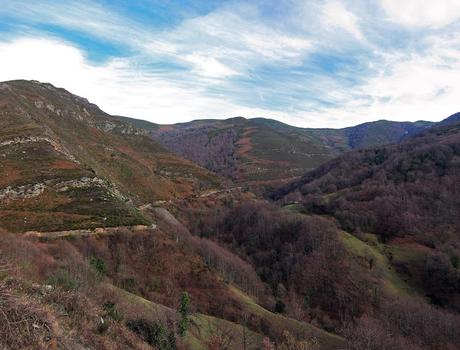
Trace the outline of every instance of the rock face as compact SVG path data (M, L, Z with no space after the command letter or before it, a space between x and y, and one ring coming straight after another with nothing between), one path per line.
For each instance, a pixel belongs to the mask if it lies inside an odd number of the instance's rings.
M0 148L3 147L13 145L18 145L30 143L34 143L45 142L51 145L54 149L56 151L64 155L73 162L78 163L78 162L75 158L65 147L49 137L35 136L25 136L21 137L16 137L12 139L0 142Z
M65 192L69 191L73 189L82 189L94 187L98 187L102 188L107 191L107 193L121 201L128 202L132 201L128 197L124 196L115 186L114 184L106 180L96 177L91 178L89 177L83 177L81 178L57 183L53 185L57 192Z

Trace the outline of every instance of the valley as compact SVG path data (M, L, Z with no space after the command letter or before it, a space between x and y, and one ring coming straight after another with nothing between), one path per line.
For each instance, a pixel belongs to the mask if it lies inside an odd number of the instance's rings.
M7 349L258 349L341 350L418 349L427 350L456 349L460 347L460 243L458 235L460 224L460 122L456 114L439 123L377 121L343 129L309 129L293 127L270 119L240 117L223 120L198 120L181 124L163 125L107 114L86 99L44 82L20 80L0 83L0 320L0 347Z

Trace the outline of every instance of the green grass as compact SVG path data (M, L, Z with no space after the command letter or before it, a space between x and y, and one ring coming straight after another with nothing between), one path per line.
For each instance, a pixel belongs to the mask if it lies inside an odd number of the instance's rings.
M187 337L188 342L193 350L207 350L208 348L207 343L212 339L213 335L225 334L232 339L232 349L239 349L243 348L243 339L246 339L246 349L260 349L264 337L260 334L249 330L241 325L225 320L202 314L196 314L191 316L191 321L189 331Z
M302 204L298 203L292 203L290 204L285 205L281 208L294 212L299 213L301 212L303 208Z
M385 246L379 243L371 236L369 237L376 245L372 245L367 243L344 231L341 231L341 239L346 249L355 256L365 260L373 259L373 269L376 275L381 279L386 292L398 295L412 296L416 293L412 287L407 284L395 270L387 257L384 253Z
M192 350L207 350L209 341L214 334L228 334L232 339L230 347L231 350L240 350L244 332L247 340L246 344L248 350L255 350L261 348L263 337L262 335L252 331L239 324L200 313L190 315L190 326L186 336L185 340ZM119 288L112 285L106 285L122 299L126 305L134 305L141 308L143 313L156 317L153 315L169 315L169 317L175 317L176 313L174 309L161 305ZM123 306L118 310L123 314ZM140 319L144 316L139 315Z
M424 252L406 246L391 244L393 245L385 245L384 249L387 255L391 255L394 262L414 262L424 258L425 254Z
M257 304L252 298L240 290L233 286L229 286L231 291L243 305L247 312L260 318L270 325L273 330L280 332L287 330L296 337L302 339L316 338L319 342L322 349L342 349L345 345L343 337L327 332L308 323L299 321L270 311Z

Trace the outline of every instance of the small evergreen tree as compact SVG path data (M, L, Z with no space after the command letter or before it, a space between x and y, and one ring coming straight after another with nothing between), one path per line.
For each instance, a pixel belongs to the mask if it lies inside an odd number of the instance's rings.
M178 311L181 317L178 327L178 332L181 337L184 337L187 331L189 323L188 314L189 316L189 310L190 298L188 293L184 291L181 295L180 304L179 310Z

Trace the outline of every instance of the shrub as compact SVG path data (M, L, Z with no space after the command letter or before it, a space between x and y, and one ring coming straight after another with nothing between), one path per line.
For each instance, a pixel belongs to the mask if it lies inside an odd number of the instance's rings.
M49 284L60 287L64 290L68 291L75 290L77 287L76 281L73 279L67 270L60 268L56 271L56 272L47 279L47 284Z
M101 317L98 323L97 330L99 334L102 334L106 332L109 328L109 323Z
M285 303L281 300L277 300L275 307L275 312L278 313L284 313L285 309Z
M179 310L178 311L181 317L179 321L178 332L181 337L184 337L187 331L189 323L189 317L188 319L189 310L190 298L187 292L183 292L181 295L180 304Z
M155 347L161 350L175 350L176 346L174 334L170 332L168 333L165 327L160 323L153 323L143 319L138 319L134 320L130 320L126 323L127 327L137 334L146 342L150 345Z
M112 302L107 302L103 305L103 309L107 312L107 315L116 321L122 321L123 317L119 312L116 307L116 305Z
M89 261L91 267L93 267L100 276L104 276L107 274L108 270L105 261L97 257L93 256L92 256Z
M119 286L123 289L131 293L136 293L137 289L137 287L136 280L132 277L126 277L128 278L124 278L120 281Z
M53 326L44 310L31 301L18 298L6 284L0 281L0 349L43 349L48 348L49 344L43 344L43 340L50 339L53 334Z

